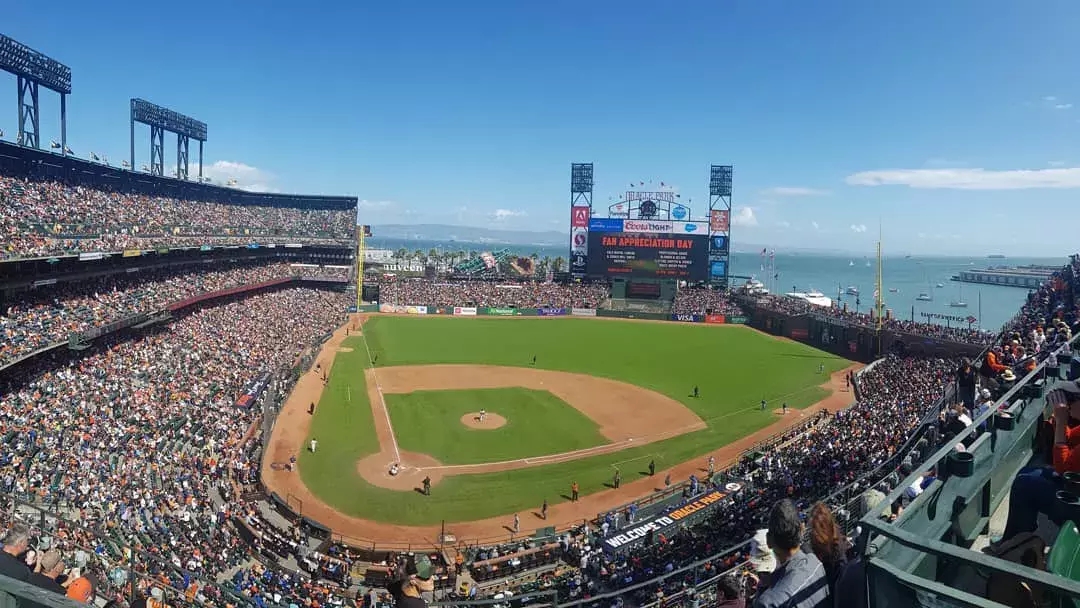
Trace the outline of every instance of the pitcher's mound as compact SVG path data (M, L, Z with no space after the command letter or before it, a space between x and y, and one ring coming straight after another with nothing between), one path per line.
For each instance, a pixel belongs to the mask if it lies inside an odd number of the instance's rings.
M462 424L469 428L481 430L491 430L499 428L505 425L507 421L504 417L491 412L487 412L484 417L483 421L481 421L479 412L471 412L463 416L460 420Z
M423 479L429 476L433 487L444 477L439 469L432 470L427 467L441 467L440 462L428 455L402 451L400 455L401 461L396 475L391 475L390 471L394 458L392 454L379 453L371 455L361 459L357 462L357 470L361 477L373 485L384 488L401 491L418 491L422 486Z

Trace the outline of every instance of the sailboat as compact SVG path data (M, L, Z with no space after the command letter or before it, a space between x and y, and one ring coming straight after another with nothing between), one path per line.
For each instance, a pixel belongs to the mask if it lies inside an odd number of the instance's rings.
M916 299L918 301L932 301L933 299L932 295L932 291L930 287L929 279L927 277L928 287L928 291L919 293Z
M853 261L849 261L849 266L855 266L855 265Z
M959 298L956 300L950 301L949 306L955 308L965 308L969 305L963 301L962 292L962 286L960 287Z
M868 258L865 263L866 268L867 267L871 267L871 263Z

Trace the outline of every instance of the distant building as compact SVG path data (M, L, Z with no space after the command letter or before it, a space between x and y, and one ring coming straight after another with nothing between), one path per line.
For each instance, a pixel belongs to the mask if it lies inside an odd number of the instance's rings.
M365 263L374 263L383 264L390 263L394 257L394 251L387 249L365 249L364 256Z

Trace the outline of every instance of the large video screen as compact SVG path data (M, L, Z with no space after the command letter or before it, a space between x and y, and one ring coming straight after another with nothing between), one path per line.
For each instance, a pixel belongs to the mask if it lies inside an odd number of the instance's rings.
M664 233L622 233L589 231L587 274L611 277L642 278L672 278L690 281L705 281L708 276L708 235L688 235Z

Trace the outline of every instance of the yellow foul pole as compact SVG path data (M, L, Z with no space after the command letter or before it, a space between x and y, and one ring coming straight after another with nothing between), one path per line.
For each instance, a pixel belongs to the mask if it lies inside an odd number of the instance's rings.
M358 226L358 242L357 265L357 292L356 301L357 311L359 311L362 304L363 271L364 263L365 241L365 231L364 226Z

